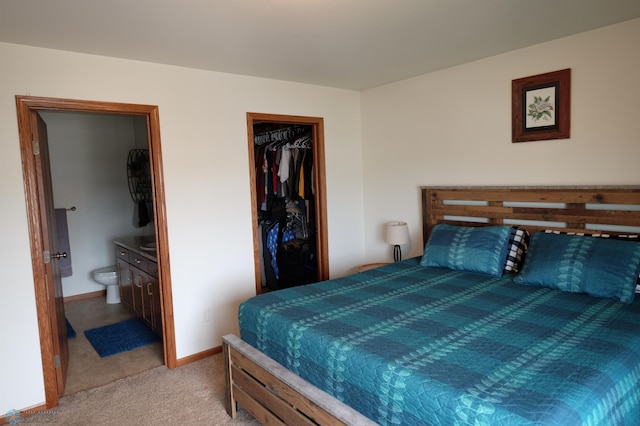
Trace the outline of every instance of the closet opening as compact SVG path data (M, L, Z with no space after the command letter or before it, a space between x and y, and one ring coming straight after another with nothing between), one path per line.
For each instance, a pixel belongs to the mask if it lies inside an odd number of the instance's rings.
M326 204L323 123L323 118L274 115L268 114L248 113L249 148L251 169L254 246L254 260L256 271L256 294L317 282L328 279L328 259L326 225Z

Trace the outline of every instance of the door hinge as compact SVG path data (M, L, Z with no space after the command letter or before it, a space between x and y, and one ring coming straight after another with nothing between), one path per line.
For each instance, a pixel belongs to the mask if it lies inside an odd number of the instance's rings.
M60 356L58 355L54 355L54 366L55 368L59 368L61 365Z
M50 263L51 259L50 252L49 250L44 250L43 253L44 263L46 264Z
M37 140L32 140L33 148L34 155L38 155L40 154L40 150L39 141Z

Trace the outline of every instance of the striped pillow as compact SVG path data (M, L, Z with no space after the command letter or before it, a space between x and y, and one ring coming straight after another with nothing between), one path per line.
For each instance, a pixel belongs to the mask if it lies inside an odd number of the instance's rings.
M528 231L522 228L513 226L509 240L509 247L504 267L504 273L516 273L521 269L528 246L530 235Z

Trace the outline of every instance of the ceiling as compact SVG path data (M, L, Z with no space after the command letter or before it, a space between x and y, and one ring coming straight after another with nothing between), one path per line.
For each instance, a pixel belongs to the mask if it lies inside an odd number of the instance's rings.
M313 84L355 90L362 90L566 36L640 17L640 0L264 0L0 0L0 42L4 42L230 73Z

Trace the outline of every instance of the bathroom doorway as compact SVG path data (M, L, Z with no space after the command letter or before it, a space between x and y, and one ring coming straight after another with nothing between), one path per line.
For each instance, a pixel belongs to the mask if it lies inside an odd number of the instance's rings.
M16 96L22 163L25 185L29 223L31 254L32 259L45 388L46 404L48 408L56 406L64 390L65 370L68 359L66 328L64 330L64 304L59 302L62 297L59 274L49 274L53 262L45 255L49 248L47 244L55 227L47 210L50 206L51 187L42 183L42 167L48 168L48 158L40 155L41 149L46 146L46 130L39 134L37 129L42 125L39 112L48 111L127 115L143 117L147 125L147 141L149 150L152 184L154 225L157 244L158 273L161 284L161 303L163 330L163 349L165 365L170 368L176 367L175 337L172 310L172 297L170 277L167 231L165 210L158 110L157 106L21 96ZM48 294L55 294L55 300L49 300Z

